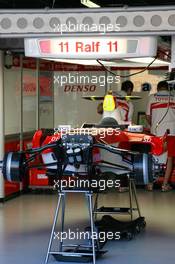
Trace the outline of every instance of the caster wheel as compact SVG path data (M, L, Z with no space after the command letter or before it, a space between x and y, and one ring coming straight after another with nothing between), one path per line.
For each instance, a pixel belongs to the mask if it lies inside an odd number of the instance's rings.
M141 227L142 226L138 225L136 227L136 233L140 233L141 229Z
M133 239L134 235L130 232L128 232L126 236L126 239L129 241Z
M140 226L141 230L144 230L146 226L146 222L144 221Z

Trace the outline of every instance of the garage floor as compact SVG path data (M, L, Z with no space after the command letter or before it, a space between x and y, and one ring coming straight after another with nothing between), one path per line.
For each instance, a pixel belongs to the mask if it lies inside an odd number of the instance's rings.
M44 263L50 232L56 201L56 195L34 194L30 195L24 195L0 205L0 264L39 264ZM108 251L103 258L97 261L97 263L106 264L112 264L116 263L129 264L141 263L150 264L174 264L175 254L175 192L163 193L159 191L147 192L143 190L138 190L138 196L142 211L142 215L146 217L147 226L145 232L140 234L133 241L112 241L107 243L105 247ZM81 194L68 195L67 203L66 218L66 226L71 228L87 226L87 213L83 198ZM127 193L111 193L100 198L103 205L107 202L111 205L114 205L116 200L121 205L127 205L128 199ZM51 257L49 263L57 263Z

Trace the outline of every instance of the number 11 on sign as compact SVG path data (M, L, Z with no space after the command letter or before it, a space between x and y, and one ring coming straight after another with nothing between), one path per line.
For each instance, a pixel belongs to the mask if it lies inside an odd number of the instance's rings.
M117 41L114 42L110 41L107 43L109 50L109 52L117 52Z
M62 53L66 52L67 54L69 51L69 43L67 42L61 42L58 44L60 48L60 52Z

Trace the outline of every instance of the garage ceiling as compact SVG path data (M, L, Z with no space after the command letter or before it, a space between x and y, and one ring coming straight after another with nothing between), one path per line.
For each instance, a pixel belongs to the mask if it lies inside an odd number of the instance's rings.
M8 9L14 8L18 9L19 8L25 8L23 9L30 8L53 8L51 7L58 8L79 8L86 7L81 4L81 0L31 0L0 0L0 7L1 9L6 8L4 9L10 8ZM93 2L101 6L102 7L112 7L133 6L145 6L164 5L162 6L169 5L175 5L175 0L158 0L160 1L154 0L104 0L93 0Z

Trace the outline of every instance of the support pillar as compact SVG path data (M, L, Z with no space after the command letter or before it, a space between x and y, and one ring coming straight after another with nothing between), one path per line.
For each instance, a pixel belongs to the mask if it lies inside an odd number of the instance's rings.
M4 154L4 103L3 80L3 51L0 51L0 160L3 160ZM4 199L4 181L3 176L1 170L0 171L0 201Z

